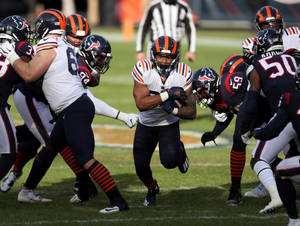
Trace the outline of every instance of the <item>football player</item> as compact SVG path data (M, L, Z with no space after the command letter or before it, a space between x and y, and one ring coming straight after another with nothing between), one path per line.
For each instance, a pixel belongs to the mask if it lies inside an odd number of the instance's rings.
M7 102L8 98L13 92L13 86L23 81L23 80L15 71L11 66L8 58L1 54L0 57L1 62L0 79L0 130L0 151L1 155L0 162L0 180L6 175L16 160L17 149L19 153L21 153L32 150L34 152L36 152L39 146L36 141L30 134L26 126L17 127L17 132L9 111L10 107ZM0 40L1 44L7 43L16 42L14 51L16 51L16 55L26 61L30 60L33 53L33 48L29 43L31 32L28 22L22 17L17 15L13 15L3 19L0 24ZM21 143L25 137L30 144L21 144ZM17 137L19 138L17 142Z
M196 109L195 98L191 94L192 86L192 72L190 67L183 63L179 63L179 54L178 46L174 39L168 36L161 36L153 42L150 61L147 59L138 61L133 68L132 75L134 82L133 93L136 105L140 112L140 117L135 134L133 148L134 162L137 175L147 188L148 192L144 201L144 206L156 206L156 197L159 192L159 187L157 181L153 178L150 163L153 152L159 142L159 149L160 161L165 168L170 169L178 167L181 173L187 173L189 164L187 155L185 151L184 145L180 140L179 118L194 119L196 115Z
M66 18L60 11L53 9L48 9L41 12L36 21L36 33L38 41L37 46L37 54L28 62L21 60L14 51L14 44L6 43L0 47L0 53L6 56L15 70L22 76L25 81L30 82L38 80L44 74L42 88L46 98L51 108L57 116L56 122L49 139L45 152L55 152L59 150L70 149L73 157L71 161L77 162L80 166L87 170L96 183L101 187L110 200L110 204L99 212L104 213L111 213L129 209L127 202L124 200L117 187L107 168L93 157L94 145L94 138L91 126L95 111L94 104L86 94L86 90L82 85L81 79L78 75L78 67L75 52L65 41L62 37L65 31L66 23ZM34 188L28 185L24 188L24 193L31 193ZM42 158L49 155L39 155L40 161L48 162L48 159Z
M257 101L262 91L266 97L272 113L273 115L277 110L278 100L283 93L293 91L295 88L295 84L296 62L295 58L287 54L283 54L283 42L280 33L272 28L259 31L255 38L254 47L254 59L253 63L248 69L250 72L249 78L250 82L250 88L245 100L246 111L246 116L242 122L241 129L242 138L245 143L249 142L249 136L254 127L253 124L257 117ZM270 164L281 150L283 150L294 137L296 137L296 133L291 124L288 124L279 136L269 141L258 140L255 148L253 149L251 163L252 168L270 195L271 201L264 209L260 210L260 213L266 213L271 212L282 205L277 189L276 184Z
M298 27L292 26L294 27L283 28L283 19L280 14L278 10L274 7L270 6L265 6L257 11L255 18L255 25L258 32L264 29L270 29L268 28L274 29L281 33L283 42L283 51L287 51L290 54L294 56L297 61L300 60L300 40L299 35L300 31ZM254 41L254 37L249 37L242 42L242 47L243 55L244 59L247 64L251 65L253 61L254 53L253 47Z
M233 139L233 144L230 155L231 180L231 184L229 196L226 202L227 205L237 205L242 202L241 189L241 178L245 164L246 154L246 146L242 141L239 132L240 125L244 115L243 111L244 111L243 101L247 91L248 82L246 74L246 65L241 54L240 56L238 54L227 57L221 65L220 71L221 79L218 75L212 68L202 68L195 72L193 76L193 93L197 96L197 100L200 104L200 106L207 106L212 109L212 113L216 121L213 131L203 133L201 140L204 146L206 142L212 141L227 128L233 118L234 114L237 114ZM259 125L269 117L267 109L262 109L260 115L261 121L256 122ZM265 106L264 99L260 99L260 106Z
M98 86L100 81L100 76L104 74L109 69L112 56L110 43L104 38L98 35L90 35L90 28L87 19L81 15L77 14L74 14L67 17L66 22L66 39L74 48L75 52L77 52L77 59L79 67L79 71L78 73L82 80L84 87L91 87ZM134 114L127 114L112 107L105 102L97 98L87 89L86 91L88 96L94 104L95 108L95 114L104 116L123 121L129 128L133 128L138 120L138 115ZM70 201L73 202L78 202L81 198L75 194ZM79 184L78 177L75 183L75 192L77 190L76 187Z
M295 57L299 64L300 56L300 52L299 28L294 26L283 29L283 19L280 14L278 10L274 7L270 6L264 6L257 11L254 22L256 27L257 31L264 29L270 28L274 29L278 31L282 34L283 46L285 52ZM254 37L249 37L242 42L243 57L245 61L248 65L252 65L254 55L253 50ZM268 195L267 191L261 183L255 188L245 193L245 196L250 197L264 197ZM290 141L290 151L288 146L285 151L290 153L294 152L298 152L294 141ZM294 151L291 150L294 149Z
M277 137L287 124L291 122L293 127L296 131L298 139L300 138L300 120L299 116L300 102L300 67L298 67L296 77L296 91L291 92L287 92L282 95L279 102L278 110L274 116L265 127L255 129L253 132L253 136L257 139L264 140L269 140ZM300 225L300 221L296 204L296 192L292 182L293 181L300 183L300 178L299 176L300 172L299 155L294 157L288 158L283 160L277 165L275 174L276 176L276 182L279 194L287 213L289 217L289 223L286 225Z

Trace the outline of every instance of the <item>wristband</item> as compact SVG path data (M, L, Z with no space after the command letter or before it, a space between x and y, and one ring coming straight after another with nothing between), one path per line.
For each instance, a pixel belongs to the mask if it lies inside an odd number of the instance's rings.
M12 53L8 54L6 58L7 58L11 65L13 66L14 62L20 58L14 51Z
M178 113L179 108L178 110L178 108L174 108L172 112L173 115L177 115Z
M120 112L119 110L115 118L116 119L118 119Z
M167 91L163 91L165 92L160 93L160 95L162 102L165 102L167 99L168 101L169 95Z

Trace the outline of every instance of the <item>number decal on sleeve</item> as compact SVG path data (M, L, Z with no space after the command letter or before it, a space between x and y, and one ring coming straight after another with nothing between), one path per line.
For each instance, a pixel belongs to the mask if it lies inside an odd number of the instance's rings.
M72 48L68 47L67 51L66 49L68 60L68 69L71 74L77 76L78 74L78 67L76 57L74 52Z
M243 79L244 78L240 77L235 76L233 80L233 85L231 86L235 89L240 89L238 88L242 85Z
M279 62L275 62L269 63L268 60L273 57L271 56L267 57L260 60L259 61L260 65L262 66L264 70L267 70L271 68L276 68L276 71L278 72L274 72L268 76L273 79L274 78L281 76L283 76L285 72L288 72L291 76L295 76L296 72L295 69L298 67L294 58L288 55L281 55L282 60L283 64Z

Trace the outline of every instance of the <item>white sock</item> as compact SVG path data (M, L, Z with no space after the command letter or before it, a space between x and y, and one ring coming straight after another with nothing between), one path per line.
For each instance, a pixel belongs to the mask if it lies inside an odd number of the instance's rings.
M256 174L261 182L268 191L272 200L280 200L280 197L277 188L275 179L273 173L269 164L263 161L258 161L254 166L254 168L253 169Z

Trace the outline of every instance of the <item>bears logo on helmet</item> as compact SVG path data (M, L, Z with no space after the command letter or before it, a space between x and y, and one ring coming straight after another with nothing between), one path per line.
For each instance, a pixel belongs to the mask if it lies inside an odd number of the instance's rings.
M226 73L241 72L246 72L247 66L244 61L243 56L238 54L237 54L230 56L225 59L221 66L220 71L220 76L221 76Z

